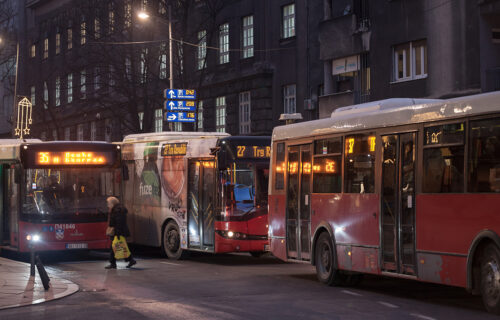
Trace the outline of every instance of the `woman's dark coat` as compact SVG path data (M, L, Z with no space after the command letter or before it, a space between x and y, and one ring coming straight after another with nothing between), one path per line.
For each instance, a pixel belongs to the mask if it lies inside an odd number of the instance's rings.
M122 236L126 237L130 236L130 232L127 225L127 209L119 204L116 204L112 209L110 213L109 225L110 227L114 227L115 236Z

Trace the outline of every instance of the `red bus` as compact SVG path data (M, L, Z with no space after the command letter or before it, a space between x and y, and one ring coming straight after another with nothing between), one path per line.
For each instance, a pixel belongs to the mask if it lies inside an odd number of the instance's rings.
M390 99L337 109L329 118L278 127L274 129L272 139L272 159L269 201L269 233L272 253L284 261L308 261L316 267L317 277L321 282L331 285L347 285L357 283L363 273L405 278L462 287L475 294L481 294L486 308L491 312L500 312L500 91L448 100Z
M93 142L42 142L38 140L0 140L0 236L2 248L22 252L29 251L27 235L40 240L35 244L38 251L82 249L105 249L109 247L105 231L107 224L106 198L111 195L119 197L121 179L119 146L107 143Z
M267 196L270 151L270 137L231 137L225 133L195 132L163 132L150 134L136 134L125 137L122 146L123 163L128 169L128 176L124 183L124 194L125 204L129 211L129 226L131 230L131 239L134 243L162 248L168 258L179 259L186 251L199 251L215 253L238 252L249 252L256 257L269 250L267 223Z

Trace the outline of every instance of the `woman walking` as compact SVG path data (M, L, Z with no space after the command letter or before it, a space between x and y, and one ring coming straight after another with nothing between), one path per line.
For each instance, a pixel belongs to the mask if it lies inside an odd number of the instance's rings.
M115 197L107 197L107 206L109 210L109 224L108 226L114 229L114 233L111 236L111 243L116 235L118 237L122 236L126 238L126 237L131 236L127 224L127 209L120 204L119 200ZM111 244L109 260L110 264L104 268L108 269L115 269L117 268L115 255ZM130 256L124 259L128 262L127 268L131 267L137 263L130 253Z

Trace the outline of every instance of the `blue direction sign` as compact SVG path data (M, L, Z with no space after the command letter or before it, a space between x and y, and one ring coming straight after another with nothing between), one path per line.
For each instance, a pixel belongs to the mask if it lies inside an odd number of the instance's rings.
M167 122L183 122L194 123L196 120L196 113L192 112L167 112L165 116Z
M174 100L166 100L165 102L165 106L166 110L171 111L196 111L196 105L195 101Z
M196 95L195 90L181 89L165 89L164 94L165 98L168 99L179 99L190 100L194 100L196 99Z

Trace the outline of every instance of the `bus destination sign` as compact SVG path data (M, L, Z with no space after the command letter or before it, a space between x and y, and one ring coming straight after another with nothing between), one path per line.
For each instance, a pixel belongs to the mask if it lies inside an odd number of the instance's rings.
M177 156L186 155L187 151L187 143L167 143L162 146L162 156Z
M103 165L112 163L108 153L103 152L71 151L54 152L46 151L37 152L35 160L35 165Z
M237 145L237 158L270 158L270 154L271 148L270 146L259 146Z

